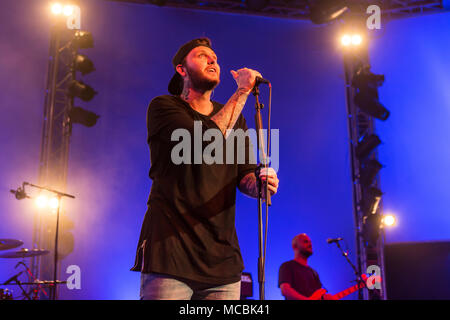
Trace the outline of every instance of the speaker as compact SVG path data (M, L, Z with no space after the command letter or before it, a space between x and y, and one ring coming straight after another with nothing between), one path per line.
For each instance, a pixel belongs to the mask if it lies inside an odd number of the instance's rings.
M416 299L437 300L446 300L450 299L450 241L444 241L440 242L424 242L396 243L386 244L384 249L386 294L388 299L397 300L412 300Z

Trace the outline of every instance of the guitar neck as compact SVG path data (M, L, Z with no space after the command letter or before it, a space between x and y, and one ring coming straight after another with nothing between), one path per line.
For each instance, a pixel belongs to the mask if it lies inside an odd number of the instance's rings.
M334 298L337 300L339 300L356 291L364 287L366 283L362 282L361 283L353 286L334 295Z

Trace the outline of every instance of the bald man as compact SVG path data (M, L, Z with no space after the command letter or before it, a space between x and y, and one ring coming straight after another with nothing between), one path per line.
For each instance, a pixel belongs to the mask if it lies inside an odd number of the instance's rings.
M308 235L303 233L294 237L292 241L292 247L294 251L294 259L283 263L280 267L279 272L279 280L278 284L282 294L286 300L310 300L311 295L316 291L322 288L322 284L319 277L318 273L308 265L308 259L313 253L311 240ZM324 294L322 297L323 300L333 300L332 294Z

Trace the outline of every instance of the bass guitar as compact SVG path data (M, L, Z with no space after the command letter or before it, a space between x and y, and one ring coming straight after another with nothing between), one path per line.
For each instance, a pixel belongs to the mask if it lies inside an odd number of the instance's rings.
M349 295L362 288L366 287L366 283L368 279L368 277L367 276L363 274L362 277L362 281L360 283L346 289L334 295L332 295L335 300L339 300ZM321 300L323 296L327 292L326 289L322 288L317 290L308 298L311 300ZM375 283L376 279L377 278L373 278L373 283Z

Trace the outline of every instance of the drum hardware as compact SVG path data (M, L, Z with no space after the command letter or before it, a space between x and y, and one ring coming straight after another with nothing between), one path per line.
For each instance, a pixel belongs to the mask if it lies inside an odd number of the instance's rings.
M75 196L65 193L43 186L36 185L28 182L23 182L22 187L18 187L17 190L11 190L9 191L15 195L16 199L21 200L27 198L32 198L27 195L25 190L25 186L32 187L41 190L45 190L49 192L53 193L58 200L58 204L56 212L56 220L54 253L54 257L53 262L54 266L53 275L53 279L51 288L51 293L50 297L52 300L56 300L56 285L63 282L56 280L57 275L58 255L58 242L59 230L60 208L61 199L64 197L75 199ZM0 258L21 258L38 256L40 255L47 254L50 252L47 250L36 249L30 250L24 249L14 253L9 253L0 255Z
M13 249L21 246L22 244L23 246L23 241L19 240L11 239L0 239L0 251L5 250Z
M22 249L18 251L8 252L1 254L0 253L0 258L25 258L38 256L47 254L51 251L40 249L34 249L30 250L25 248L22 248Z
M1 289L0 287L0 300L13 300L13 297L11 292L7 289Z
M31 294L32 294L32 299L34 300L38 300L40 291L47 297L48 297L48 293L42 288L40 283L33 283L32 286L32 293L28 293ZM20 265L22 265L25 269L29 276L29 280L31 277L32 281L36 282L39 281L33 274L30 269L24 262L20 261L15 267L16 268ZM30 285L32 284L26 283L21 283L26 285Z
M16 285L18 285L22 292L25 297L29 300L31 300L31 298L24 288L23 289L22 284L18 279L18 277L25 271L22 271L13 276L3 283L3 285L9 285L13 283L11 282L15 282Z

